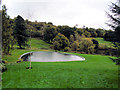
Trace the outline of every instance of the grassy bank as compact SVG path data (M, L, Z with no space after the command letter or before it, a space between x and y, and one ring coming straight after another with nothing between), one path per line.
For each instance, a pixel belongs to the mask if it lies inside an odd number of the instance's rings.
M27 52L35 51L49 51L47 50L52 51L50 48L51 45L47 43L42 40L37 39L33 38L32 37L31 44L31 49L30 47L25 49L17 49L18 47L16 44L14 47L15 49L11 51L11 55L7 55L3 56L3 60L5 60L9 63L13 63L17 61L20 56L21 55ZM28 45L30 45L30 41L29 40ZM43 50L43 49L44 49L45 50Z
M99 43L100 48L101 47L112 48L114 49L112 42L108 41L105 41L104 38L93 38L96 39Z
M90 38L91 40L94 39L98 41L100 49L102 47L110 48L113 48L114 49L112 42L108 41L105 41L104 38Z
M110 58L110 56L92 55L83 54L73 53L69 53L71 54L78 55L83 57L87 60L83 61L79 61L61 62L32 62L32 68L33 69L29 70L25 68L29 66L29 62L13 63L16 62L21 54L31 51L28 47L28 49L22 49L24 50L16 49L13 51L11 56L4 56L3 59L6 59L10 64L7 65L8 70L2 74L2 84L3 88L117 88L118 86L118 67ZM48 49L48 52L50 50L49 46L51 46L48 44L46 43L37 39L32 39L32 43L34 43L34 44L39 42L39 44L35 46L35 45L32 44L32 51L39 51L43 50L39 48L44 48L44 46ZM41 42L45 43L41 45L40 41ZM46 44L48 45L46 46L45 46ZM111 58L116 58L114 57L113 57Z

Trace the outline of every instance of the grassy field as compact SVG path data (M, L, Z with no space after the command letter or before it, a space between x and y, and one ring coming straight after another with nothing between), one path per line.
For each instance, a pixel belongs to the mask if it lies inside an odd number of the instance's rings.
M106 41L102 38L93 38L96 39L99 43L100 44L106 45L110 47L112 44L112 42Z
M110 56L93 55L81 54L75 53L71 53L69 54L73 54L81 56L85 58L87 60L83 61L79 61L61 62L32 62L32 68L33 69L29 70L25 68L29 66L29 62L14 63L18 60L18 59L21 54L31 51L28 49L22 50L18 49L14 49L16 50L12 51L12 55L10 56L4 56L3 59L5 59L9 62L10 62L7 66L8 70L2 74L2 87L5 88L117 88L118 86L118 66L109 58L111 57ZM50 45L40 40L38 40L32 39L32 43L34 43L32 47L34 47L35 48L31 50L34 51L41 51L41 49L36 49L39 48L44 48L45 45L47 46L45 48L49 48ZM35 47L35 43L38 43L39 41L39 45L38 46L36 45ZM40 41L44 43L41 45ZM115 58L116 57L112 57L111 58Z
M86 58L86 61L80 61L62 62L32 62L32 68L34 69L29 70L25 68L28 66L29 66L29 62L24 62L17 64L7 65L8 70L7 71L3 73L3 80L2 85L3 83L3 88L117 88L118 86L118 66L110 60L108 56L90 55L86 55L74 53L71 54L73 54L82 56Z
M106 41L102 38L90 38L91 40L94 39L98 41L99 45L100 48L105 47L110 48L114 48L112 42L108 41Z
M31 40L31 45L32 49L37 49L35 48L39 49L43 49L42 48L46 49L50 49L50 44L47 43L42 40L37 39L33 38ZM30 41L28 43L30 46Z

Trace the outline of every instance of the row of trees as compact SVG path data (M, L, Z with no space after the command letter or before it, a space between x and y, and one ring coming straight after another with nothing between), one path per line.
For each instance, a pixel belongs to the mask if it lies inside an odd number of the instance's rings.
M102 29L86 28L88 27L81 28L78 28L74 26L75 27L70 27L66 25L67 26L56 26L49 22L48 23L44 22L31 22L27 21L28 26L32 28L33 32L33 35L31 36L36 37L41 37L41 39L44 38L44 35L43 35L45 31L45 29L47 32L48 30L46 30L47 28L48 27L50 28L48 29L53 29L62 34L64 34L68 39L72 33L74 36L75 32L74 34L75 31L78 32L79 35L84 35L86 37L104 37L104 33L105 35L106 31Z
M119 24L118 27L114 27L115 31L116 32L109 30L110 31L106 31L102 29L97 29L84 27L82 28L77 28L76 26L72 27L66 26L56 26L51 23L52 22L45 23L47 22L36 22L38 21L32 22L28 20L24 20L21 16L18 15L16 18L12 19L7 15L7 10L5 4L2 8L2 12L3 32L2 37L3 43L3 51L5 54L9 54L10 49L12 49L14 44L18 44L20 48L27 46L27 42L29 37L30 37L30 33L28 32L31 32L31 36L35 38L39 38L49 43L53 44L53 48L57 50L66 50L64 51L70 50L70 49L75 51L77 50L86 51L87 53L91 53L95 50L93 49L99 48L95 45L98 45L98 42L94 40L84 39L86 37L104 37L105 40L114 41L115 37L116 36L119 36ZM108 15L114 20L118 20L120 19L113 19L112 15ZM114 9L112 9L114 13L116 12L115 9L116 9L114 6ZM112 5L116 6L115 4ZM111 26L113 27L112 24ZM120 21L116 21L118 22ZM117 38L119 37L116 37ZM86 46L87 45L89 46Z
M97 41L93 39L94 40L87 39L89 38L84 38L81 36L78 37L80 38L74 38L71 34L70 36L70 40L66 37L64 37L66 36L60 33L59 32L57 36L56 34L56 36L53 40L53 48L56 50L71 51L69 50L75 51L79 51L89 53L94 53L94 50L98 48L98 44L99 45Z
M16 18L12 19L7 15L7 10L5 5L3 5L2 10L2 21L3 25L2 26L3 30L2 35L2 40L3 52L4 54L8 54L10 53L10 49L13 49L13 45L17 43L20 48L20 49L25 48L26 45L27 47L27 43L29 36L30 38L30 31L32 37L36 37L42 39L47 42L53 44L55 46L59 46L57 42L58 42L57 38L55 38L57 34L58 37L62 35L67 41L70 45L65 45L59 47L58 50L64 49L63 48L63 46L64 46L67 51L68 47L72 49L73 50L77 50L77 47L78 47L82 37L103 37L105 31L101 29L96 29L84 27L84 28L71 27L67 26L56 26L51 23L52 22L45 23L47 22L36 22L38 21L33 22L26 20L25 20L20 16L18 15ZM76 48L71 48L75 46L76 46ZM62 43L61 41L60 44ZM63 42L64 44L64 41Z
M17 43L20 49L25 48L26 45L27 47L27 42L30 36L30 31L32 37L37 38L35 37L42 39L47 42L53 44L54 48L54 49L61 50L66 50L70 48L72 50L79 50L77 49L84 46L80 46L83 45L81 40L82 40L85 41L81 38L90 37L103 37L105 33L105 31L101 29L87 28L88 27L80 28L75 27L77 26L72 27L66 26L56 26L51 23L52 22L45 23L47 22L36 22L38 21L32 22L28 20L24 20L21 16L18 15L16 18L12 19L7 15L7 10L5 5L3 5L2 10L2 21L3 25L2 26L3 30L2 39L3 52L4 54L8 54L10 53L10 49L13 49L13 45ZM58 43L57 37L61 37L59 36L64 37L60 39L64 40L63 39L63 38L66 40L68 41L60 41ZM61 43L66 43L68 44L63 44L63 46L61 46ZM92 41L88 40L89 43L92 43L90 42ZM83 51L85 51L84 48ZM81 44L80 42L81 41ZM82 51L82 48L81 49ZM88 53L88 50L87 51Z

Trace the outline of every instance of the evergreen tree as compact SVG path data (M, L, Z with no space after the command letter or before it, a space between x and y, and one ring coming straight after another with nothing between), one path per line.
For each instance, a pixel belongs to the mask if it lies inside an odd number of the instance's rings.
M115 35L116 41L120 43L120 0L117 1L119 2L115 3L112 3L112 5L110 9L110 10L112 14L107 13L109 14L108 15L111 21L110 24L107 25L111 26L115 31Z
M20 16L18 15L15 21L14 35L14 37L15 37L18 44L21 50L23 47L22 46L26 47L25 46L27 45L28 37L29 37L26 26L24 19Z
M115 40L114 44L117 49L117 53L118 59L116 60L117 64L120 64L120 56L119 58L120 54L120 0L117 1L119 2L114 3L113 2L111 7L110 10L112 14L108 14L109 17L111 21L110 24L107 25L111 26L114 30L115 32L114 35L115 33L114 37L115 35Z
M3 54L10 54L10 47L11 41L13 37L12 36L12 29L10 27L9 22L9 18L10 18L7 14L7 10L5 5L3 5L2 8L2 44Z

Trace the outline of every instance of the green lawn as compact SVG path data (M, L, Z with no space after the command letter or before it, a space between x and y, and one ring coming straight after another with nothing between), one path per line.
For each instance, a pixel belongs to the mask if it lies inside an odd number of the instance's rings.
M104 38L90 38L91 40L94 39L98 41L99 45L99 47L103 47L114 48L112 42L108 41L105 41Z
M102 38L93 38L95 39L99 42L99 46L105 46L109 48L114 48L112 42L108 41L106 41Z
M30 42L31 42L31 46L33 49L37 49L35 48L39 49L43 48L48 49L50 49L50 44L49 44L42 40L33 38L31 40L30 39L28 43L30 46Z
M25 68L28 66L29 66L29 62L24 62L17 64L7 65L8 70L2 74L4 75L2 76L3 80L2 85L3 83L3 88L117 88L118 86L118 66L110 60L108 56L92 55L86 55L82 54L72 53L73 54L82 56L86 58L86 61L80 61L62 62L32 62L32 65L33 69L29 70Z
M110 56L92 55L72 53L69 54L73 54L81 56L85 58L87 60L83 61L79 61L63 62L32 62L32 68L34 69L29 70L25 68L29 66L29 62L24 62L18 63L20 64L15 63L18 59L21 54L31 51L41 51L41 49L36 49L39 48L49 48L50 45L41 40L36 39L32 39L32 50L28 49L22 49L24 50L16 49L13 51L11 56L5 56L4 55L3 60L7 60L9 62L7 66L7 68L8 70L3 73L2 76L2 87L5 88L117 88L118 86L118 67L110 58ZM39 45L35 45L35 43L38 43L39 41ZM41 45L40 41L44 43ZM116 57L111 57L114 58ZM33 43L34 41L34 45Z
M111 45L112 43L110 41L106 41L102 38L93 38L95 39L101 44Z

